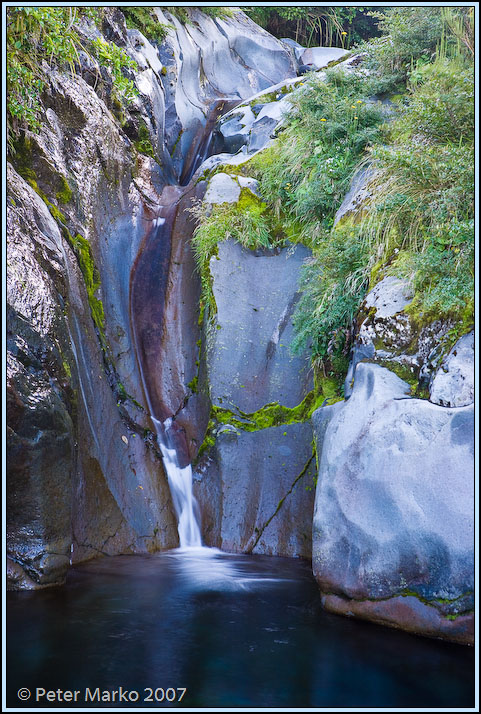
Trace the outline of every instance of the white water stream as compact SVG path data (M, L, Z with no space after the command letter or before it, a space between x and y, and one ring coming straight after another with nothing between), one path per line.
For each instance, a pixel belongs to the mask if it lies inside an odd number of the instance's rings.
M198 508L192 489L192 469L191 464L180 467L175 447L171 444L170 431L172 419L168 419L163 423L152 417L156 429L158 443L161 451L178 523L179 542L181 548L195 548L202 547L202 538L197 516Z

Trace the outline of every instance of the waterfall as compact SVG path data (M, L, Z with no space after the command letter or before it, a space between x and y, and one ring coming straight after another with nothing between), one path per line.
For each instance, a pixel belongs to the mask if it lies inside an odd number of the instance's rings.
M173 364L169 345L174 343L177 332L174 326L177 317L171 317L170 330L165 317L165 309L171 290L169 284L172 274L173 233L179 204L183 195L189 191L194 174L211 151L213 130L220 113L229 111L239 100L218 99L211 105L206 125L197 132L185 157L178 185L166 185L161 196L161 203L141 246L130 275L130 317L133 339L148 409L155 428L177 518L180 548L203 548L198 516L199 510L192 490L192 466L181 458L188 451L185 433L175 422L173 414L177 414L175 401L167 394L165 385L172 381L172 376L169 365Z
M181 468L171 434L172 418L168 419L163 423L153 418L156 429L158 442L162 455L177 518L179 539L181 548L202 547L201 531L196 514L198 510L197 503L193 495L192 486L192 468L190 463Z

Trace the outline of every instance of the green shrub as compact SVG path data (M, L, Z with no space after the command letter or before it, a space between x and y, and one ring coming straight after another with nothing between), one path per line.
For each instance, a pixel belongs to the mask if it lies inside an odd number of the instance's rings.
M410 83L406 109L391 126L388 145L374 147L369 151L371 164L377 173L373 188L375 194L366 211L364 237L371 254L377 254L386 263L390 261L389 271L411 281L415 294L413 307L425 317L466 315L473 308L474 244L474 81L472 64L465 55L455 52L453 57L439 54L432 63L423 67Z
M315 361L319 364L331 364L337 361L337 368L350 347L352 321L367 291L369 272L369 255L366 245L360 238L360 228L349 223L334 229L319 242L318 247L312 259L304 269L301 285L303 292L294 317L296 335L293 345L293 351L300 351L309 345Z
M101 10L89 8L61 7L7 7L7 132L9 149L13 154L15 140L23 128L39 131L42 107L40 96L48 80L41 63L63 69L67 68L75 75L75 64L79 63L78 50L88 51L77 30L78 19L85 15L98 24ZM101 64L109 68L112 76L114 96L128 103L137 94L132 82L124 76L123 69L137 66L122 49L111 43L96 39L91 45L91 52Z
M137 29L143 33L146 38L155 42L160 42L166 37L168 28L167 26L159 22L152 8L146 7L130 6L126 6L121 8L125 18L127 27Z
M381 12L370 13L379 20L379 29L383 33L381 37L360 45L358 49L367 53L365 64L370 71L372 80L378 93L392 92L397 91L404 85L408 74L413 62L420 58L430 61L443 36L443 22L440 7L390 7Z
M115 43L106 41L100 38L96 38L92 43L93 53L101 65L107 67L110 71L113 83L112 87L114 95L117 99L130 102L138 95L138 91L135 87L132 80L128 79L123 73L123 69L137 69L137 63L131 58L127 54L122 48L118 47Z
M412 126L425 140L438 143L459 142L472 139L474 124L474 67L467 64L460 55L458 58L439 57L434 62L412 70L410 74L410 83L411 95L403 118L396 124L399 132L404 132L408 137L412 132Z
M6 67L7 85L7 129L9 146L12 150L14 137L18 135L21 127L25 126L34 131L38 131L41 110L40 95L47 79L41 67L42 59L58 66L69 66L72 72L78 57L77 53L81 43L74 25L79 11L71 7L8 7L7 12L7 63Z
M474 241L474 84L472 60L472 18L467 9L413 8L387 8L380 24L390 36L373 41L367 50L370 74L362 78L343 75L334 69L327 73L327 82L309 79L294 105L294 110L274 145L251 160L264 197L282 221L296 219L299 237L314 250L312 260L305 270L302 284L303 294L295 314L296 350L310 343L314 363L337 373L346 362L353 320L375 273L395 274L411 282L415 295L409 309L424 322L440 317L451 318L469 327L473 319ZM347 191L354 169L367 163L371 168L370 197L353 219L345 218L332 230L333 217ZM405 92L388 125L383 125L379 108L367 100L370 94L396 86Z
M268 248L271 244L271 224L266 213L267 205L261 201L248 189L242 189L239 201L233 204L217 204L212 207L212 212L207 217L204 206L199 205L190 211L199 219L199 224L194 231L193 242L194 253L198 264L201 268L206 265L216 250L219 243L225 240L231 239L238 242L246 248L251 250L261 247Z
M291 215L304 226L304 240L315 246L316 237L332 225L334 215L348 189L353 172L366 146L380 135L383 114L378 106L367 101L365 80L334 69L328 72L326 82L312 77L293 100L294 109L287 121L286 128L279 136L275 146L266 150L253 159L250 164L260 181L261 193L279 216L281 211L286 215Z

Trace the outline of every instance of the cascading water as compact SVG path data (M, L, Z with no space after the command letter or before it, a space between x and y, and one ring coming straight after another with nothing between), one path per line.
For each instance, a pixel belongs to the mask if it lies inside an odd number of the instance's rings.
M201 533L196 512L198 508L192 490L192 469L191 464L181 467L178 459L177 452L170 433L172 425L172 418L167 419L163 424L153 417L157 433L157 438L162 455L178 523L178 529L180 548L202 547Z
M176 421L176 416L183 403L170 395L182 388L182 368L166 358L166 347L177 333L177 320L175 312L166 318L165 309L171 293L172 271L175 260L172 234L174 229L178 208L183 195L189 191L196 170L208 156L215 123L221 112L230 110L238 101L217 100L211 109L206 125L194 139L185 159L178 186L167 186L162 193L162 204L157 209L157 217L152 220L150 230L143 243L132 270L130 292L130 316L134 343L150 416L155 427L177 519L180 548L202 548L201 530L199 524L199 510L193 494L192 483L192 468L188 458L187 438L182 428Z

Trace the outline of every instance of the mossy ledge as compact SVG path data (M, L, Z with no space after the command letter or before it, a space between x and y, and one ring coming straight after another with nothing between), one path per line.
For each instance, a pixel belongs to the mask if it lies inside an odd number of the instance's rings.
M386 597L372 598L348 598L344 595L340 595L335 592L323 592L322 595L327 596L331 595L361 603L364 602L370 602L374 603L381 602L385 602L400 597L414 597L426 606L435 608L445 619L453 621L462 616L469 615L473 613L472 609L456 611L449 613L444 613L440 612L441 607L448 605L456 609L456 603L468 596L472 594L472 591L468 591L452 599L444 598L439 598L427 599L414 590L405 588L400 591Z
M199 450L197 460L201 457L202 454L214 446L217 430L222 425L228 425L244 432L253 432L274 427L307 422L315 410L322 406L333 403L343 398L336 396L326 397L324 393L319 394L312 390L306 396L301 403L294 407L287 407L276 402L268 403L255 412L247 413L239 409L235 412L218 406L212 406L205 438Z

